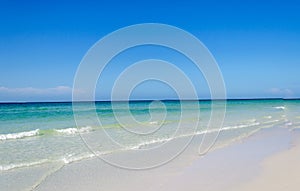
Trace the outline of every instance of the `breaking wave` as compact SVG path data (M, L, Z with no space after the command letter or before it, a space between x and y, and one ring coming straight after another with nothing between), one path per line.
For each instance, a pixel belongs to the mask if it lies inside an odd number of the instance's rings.
M54 131L60 134L68 135L72 135L80 133L86 133L92 131L92 127L88 126L85 127L77 128L58 129L55 129Z
M12 140L17 139L21 139L38 136L45 135L75 135L79 133L87 133L93 130L93 128L89 126L85 126L87 127L75 128L58 129L42 130L38 129L34 130L21 132L15 133L4 134L0 134L0 141Z
M40 130L38 129L35 130L22 132L16 133L4 134L0 134L0 140L7 140L16 139L20 139L28 137L38 136L40 132Z

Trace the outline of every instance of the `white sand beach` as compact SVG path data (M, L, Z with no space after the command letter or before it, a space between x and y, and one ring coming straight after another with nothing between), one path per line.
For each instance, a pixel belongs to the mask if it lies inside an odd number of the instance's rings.
M248 138L234 143L226 147L210 152L206 155L201 157L191 153L196 150L191 149L186 151L184 155L164 166L150 170L141 171L127 170L116 168L109 165L96 159L71 164L63 168L45 179L36 189L41 190L135 190L203 190L207 191L228 190L237 190L241 191L254 190L282 190L293 191L299 190L300 186L298 182L300 175L299 165L300 159L300 134L298 130L291 130L287 128L277 127L269 129L264 129Z
M280 191L284 190L291 191L298 191L300 188L299 177L300 179L300 164L299 166L300 158L300 137L298 132L293 141L290 149L284 151L274 155L266 159L262 163L262 168L258 176L248 182L245 183L238 187L234 190L241 190L245 191L256 190L267 191L265 190Z

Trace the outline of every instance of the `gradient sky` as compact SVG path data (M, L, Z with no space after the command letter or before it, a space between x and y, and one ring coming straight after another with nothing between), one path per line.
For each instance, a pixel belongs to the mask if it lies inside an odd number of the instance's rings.
M105 35L118 29L129 25L141 23L163 23L173 25L183 29L194 35L204 43L214 56L223 74L229 98L254 98L269 97L300 98L300 1L163 1L159 0L145 1L92 1L88 2L72 1L26 1L0 0L0 101L47 101L70 100L74 76L81 59L92 45ZM134 99L143 98L173 98L173 93L160 84L141 85L134 95ZM99 99L108 99L108 85L99 94ZM205 88L199 88L200 94L204 98L207 94ZM114 70L107 70L107 77L116 74ZM190 74L193 81L197 85L196 74ZM192 71L187 67L183 66L183 71ZM150 54L156 54L155 49ZM176 60L180 66L180 59ZM116 67L116 71L122 69ZM157 89L156 93L153 89Z

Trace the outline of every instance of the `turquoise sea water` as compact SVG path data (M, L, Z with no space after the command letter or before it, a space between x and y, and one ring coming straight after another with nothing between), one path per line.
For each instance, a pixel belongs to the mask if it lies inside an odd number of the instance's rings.
M47 163L61 163L66 164L94 156L87 147L84 141L98 154L110 154L122 151L146 148L163 143L176 138L184 136L200 135L211 132L205 130L209 122L211 113L211 101L164 101L160 102L144 101L133 101L128 104L124 102L114 102L112 107L112 102L95 102L95 109L91 108L91 103L86 102L78 103L76 108L77 124L74 119L72 103L0 103L0 173L21 168L26 168ZM300 100L281 100L231 100L227 101L226 115L217 144L225 144L241 136L246 136L262 128L266 128L278 125L290 128L298 128L300 124ZM105 129L105 134L118 142L119 146L114 144L104 136L103 129ZM216 105L222 105L225 101L214 101ZM196 113L200 110L200 120ZM94 118L95 113L98 119ZM184 116L182 113L184 107Z

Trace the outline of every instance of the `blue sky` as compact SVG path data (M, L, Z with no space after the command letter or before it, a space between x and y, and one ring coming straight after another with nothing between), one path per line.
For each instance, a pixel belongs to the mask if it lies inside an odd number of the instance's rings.
M223 74L229 98L280 97L300 97L300 53L300 2L294 1L172 1L92 1L88 2L72 1L26 1L0 0L0 13L0 101L47 101L70 100L74 76L81 59L92 45L105 35L118 29L129 25L141 23L163 23L173 25L192 33L204 43L215 57ZM148 84L140 86L134 94L134 98L173 98L173 93L160 84ZM202 78L197 79L197 75L190 73L191 78L195 84L199 86L200 96L207 96L206 87L202 88ZM109 84L99 92L98 99L108 99ZM112 70L107 70L108 77L116 73ZM182 66L187 73L193 70L186 66ZM157 88L157 93L151 90ZM154 48L152 54L156 54ZM115 70L121 70L117 66ZM164 92L160 96L159 92Z

